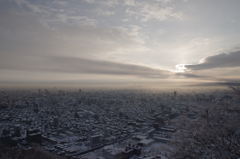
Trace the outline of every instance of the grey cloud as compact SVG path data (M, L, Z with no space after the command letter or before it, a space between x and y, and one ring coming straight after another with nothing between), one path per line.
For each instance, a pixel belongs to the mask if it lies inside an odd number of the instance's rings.
M236 67L240 67L240 50L238 51L228 53L224 53L211 56L206 57L203 61L203 62L198 64L192 65L185 65L186 68L192 70L201 70L217 68L227 68Z
M170 2L167 0L160 0L156 1L152 0L154 1L135 1L135 4L134 1L128 2L125 1L125 4L131 6L133 6L133 8L128 8L126 11L127 14L132 15L136 15L141 16L141 21L143 21L145 22L149 20L154 19L160 21L162 21L172 19L180 19L180 20L184 19L184 16L182 12L176 12L174 8L170 5L166 3Z
M85 2L90 3L95 3L103 5L107 7L113 7L118 5L119 4L118 0L95 0L97 1L93 0L84 0Z
M125 27L110 27L98 28L84 24L89 22L89 18L80 16L67 17L68 20L72 18L77 19L82 23L77 25L73 24L66 24L63 22L55 22L50 19L45 19L40 15L32 14L22 11L5 11L7 12L0 11L0 19L1 23L0 32L0 54L14 54L18 56L25 55L37 55L63 55L67 53L69 56L86 57L90 57L93 55L104 55L116 52L140 52L140 48L147 50L147 48L139 45L145 42L145 36L140 33L140 29L133 28L135 26Z
M112 27L98 28L84 25L66 24L62 21L51 21L51 17L46 19L42 16L37 14L32 14L28 12L14 10L16 11L0 11L0 21L2 22L0 28L0 63L1 77L5 76L3 69L18 72L38 72L44 75L44 72L59 73L64 75L70 73L78 75L79 74L117 75L130 76L156 76L160 78L167 78L171 73L167 71L139 65L97 60L91 60L91 58L96 58L96 57L104 59L110 53L125 49L123 52L131 51L132 54L138 49L140 44L144 43L144 39L143 35L139 33L139 28L135 26L130 26L129 28L119 27ZM47 79L50 75L45 75ZM73 17L72 18L77 19L77 17ZM80 20L83 18L79 16ZM67 17L68 19L72 17Z
M96 1L94 0L84 0L88 3L94 3Z
M190 78L210 78L207 76L201 76L193 74L185 73L177 73L174 75L179 76Z
M181 77L188 79L204 80L218 81L222 81L222 79L216 77L210 76L198 75L190 73L188 73L184 72L186 73L182 72L181 73L177 73L176 72L175 77L180 78L178 77L182 78Z
M97 60L93 60L81 58L64 57L44 56L36 57L38 56L23 56L16 58L9 56L5 56L4 59L0 60L0 68L7 70L27 71L34 72L32 71L46 72L68 73L81 74L96 74L115 75L119 75L142 76L150 76L148 77L154 76L160 78L166 78L170 76L171 72L165 70L155 69L150 67L132 64L112 62L108 61Z
M173 74L175 75L175 78L186 79L192 79L198 81L202 80L205 81L220 82L234 82L239 81L239 78L225 78L217 76L213 76L215 75L213 74L200 75L191 73L183 72L179 72L181 73L177 73Z

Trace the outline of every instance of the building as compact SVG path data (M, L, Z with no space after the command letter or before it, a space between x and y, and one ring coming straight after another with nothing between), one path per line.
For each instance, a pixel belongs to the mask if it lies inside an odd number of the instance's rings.
M175 90L174 92L174 98L178 97L177 96L177 92Z
M59 121L57 116L55 116L54 119L54 127L57 127L59 125Z
M141 140L138 144L138 145L146 147L150 146L154 141L155 140L149 139L143 139L145 140Z
M122 159L127 159L133 156L134 155L138 156L141 155L141 147L140 147L136 145L128 144L125 149L122 153Z
M90 139L90 145L93 147L97 146L101 144L101 139L100 141L101 137L100 135L93 135L95 136L91 136Z

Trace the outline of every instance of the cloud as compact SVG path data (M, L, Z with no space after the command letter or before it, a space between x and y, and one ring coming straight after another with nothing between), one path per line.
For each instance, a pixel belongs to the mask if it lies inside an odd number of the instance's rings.
M208 69L221 68L225 68L240 67L240 50L238 51L228 53L224 53L211 56L209 56L203 59L199 64L191 65L185 65L186 68L192 70L203 70Z
M25 0L15 0L15 3L19 6L24 5L22 4L27 4L29 2Z
M56 0L52 3L62 6L66 6L68 3L68 2Z
M38 4L36 4L32 3L26 0L14 0L14 1L18 6L18 7L22 8L20 7L26 7L30 9L31 10L33 11L31 12L38 13L49 13L46 8L49 8ZM61 3L60 1L59 3Z
M167 3L173 1L171 0L155 0L158 2Z
M192 40L191 39L191 43L193 43L197 45L208 45L210 41L208 40L210 39L199 37L197 38L196 38Z
M117 0L96 0L98 1L92 0L84 0L85 2L90 3L95 3L100 4L107 7L113 7L119 4Z
M185 73L181 72L182 73L176 73L175 75L180 77L193 78L200 78L204 79L208 78L208 79L212 77L206 76L197 75L189 73Z
M127 14L137 16L137 17L140 16L141 21L145 22L150 20L153 19L160 21L172 19L177 19L181 20L184 19L184 16L182 12L176 12L174 7L170 6L169 6L166 4L170 1L166 0L162 0L155 2L156 3L145 1L140 1L136 2L132 1L128 2L125 1L125 5L132 6L126 10L126 12Z
M97 20L88 18L87 16L70 15L63 13L60 13L53 17L55 18L51 18L44 20L48 23L61 22L63 22L67 24L83 25L96 26L97 22Z
M119 4L117 0L104 0L99 2L101 3L99 4L102 4L108 7L112 7L118 5Z
M105 15L106 16L113 15L116 13L114 11L104 10L100 8L96 9L95 12L99 15Z
M136 5L135 4L134 0L125 0L124 3L124 5L132 6Z
M150 51L143 46L147 37L141 32L142 28L138 26L134 25L123 27L103 27L99 28L86 24L90 19L86 16L82 16L63 14L56 14L60 17L54 18L57 16L48 17L37 14L33 14L25 11L14 10L16 11L0 11L0 21L2 22L0 30L0 65L1 77L5 76L4 70L9 71L25 72L33 73L38 72L42 74L52 73L69 74L69 73L76 74L114 75L139 76L143 77L146 76L154 76L160 78L166 78L170 76L171 72L140 65L132 64L125 62L119 62L120 60L115 60L111 62L108 57L109 54L122 53L134 55L135 52ZM69 21L79 21L82 23L69 23Z
M136 53L150 51L147 47L143 46L147 38L142 32L142 29L138 26L134 25L123 27L104 27L98 28L94 26L95 22L86 16L69 16L65 14L58 14L59 18L42 18L42 16L37 14L32 14L24 11L12 12L11 11L5 12L0 12L0 19L1 23L0 34L0 54L13 54L18 56L25 55L41 54L48 55L63 55L67 53L69 56L93 58L99 57L103 59L110 54L126 54L131 53L131 55ZM67 21L78 21L79 23L74 22L70 23Z
M76 58L59 56L21 56L17 58L12 58L12 56L6 55L0 61L0 68L3 70L25 71L36 72L46 72L70 74L85 74L110 75L114 75L143 76L147 76L151 77L152 76L160 78L166 78L170 76L171 72L165 70L157 69L141 65L131 64L125 63L115 62L100 60L96 60L80 58Z
M165 30L164 29L160 29L156 32L159 34L160 34L160 35L165 33Z
M94 0L83 0L86 1L88 3L94 3L96 1Z

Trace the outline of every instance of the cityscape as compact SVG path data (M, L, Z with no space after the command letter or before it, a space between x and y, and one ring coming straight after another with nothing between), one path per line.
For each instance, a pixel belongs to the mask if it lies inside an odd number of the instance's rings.
M0 0L0 159L240 159L240 30L240 0Z
M168 153L167 148L171 147L170 141L175 134L179 129L172 121L180 116L185 116L192 120L198 118L198 114L190 109L195 106L200 107L205 104L214 103L221 100L228 102L232 100L235 96L229 91L216 90L209 92L171 92L132 90L104 90L98 89L84 90L80 89L70 90L58 90L56 87L51 89L45 89L13 90L11 89L1 90L0 103L0 131L1 129L0 138L2 143L17 149L21 148L25 151L33 151L32 143L37 143L46 151L61 156L74 159L81 158L89 159L93 158L102 159L129 159L148 159L159 158L163 159L168 158Z

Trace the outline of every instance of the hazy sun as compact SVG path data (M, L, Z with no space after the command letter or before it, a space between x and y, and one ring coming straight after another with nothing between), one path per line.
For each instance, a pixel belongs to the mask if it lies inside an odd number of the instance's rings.
M177 68L177 72L185 72L187 68L185 66L190 64L179 64L175 66Z

